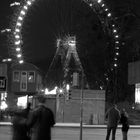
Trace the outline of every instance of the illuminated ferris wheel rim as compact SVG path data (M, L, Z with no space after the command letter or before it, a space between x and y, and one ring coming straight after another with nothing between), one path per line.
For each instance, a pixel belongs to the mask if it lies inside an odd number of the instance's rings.
M23 42L22 43L22 38L21 31L24 19L25 16L29 9L36 0L26 0L22 6L17 18L16 23L14 30L14 40L15 38L14 43L15 47L16 55L17 58L19 63L22 64L24 62L22 52L21 46ZM113 66L116 67L117 67L117 63L119 54L119 38L118 31L115 25L116 24L111 24L112 26L112 31L113 35L115 42L114 40L115 46L115 51L114 62ZM94 3L96 2L102 9L106 14L106 15L109 21L110 18L112 18L112 15L106 4L105 4L103 0L82 0L85 2L92 8L94 8Z

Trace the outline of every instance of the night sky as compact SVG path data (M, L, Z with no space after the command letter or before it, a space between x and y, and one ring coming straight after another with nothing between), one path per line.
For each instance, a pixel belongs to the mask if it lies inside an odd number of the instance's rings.
M89 75L94 76L91 78L97 80L101 78L109 67L108 63L111 63L112 55L108 48L108 40L107 36L103 31L101 24L96 14L91 10L87 4L80 0L36 0L28 12L26 16L24 21L22 30L23 50L23 55L26 62L32 63L36 65L40 68L46 73L50 64L51 64L53 58L56 50L56 40L61 37L69 35L75 35L77 42L77 50L83 66L85 70ZM140 22L140 9L139 11L140 1L138 0L106 0L106 3L115 17L117 22L121 25L122 34L125 45L131 40L135 40L139 38ZM7 28L12 28L13 24L16 19L15 16L17 12L18 7L9 7L10 3L14 2L14 0L1 0L0 7L0 30ZM13 56L13 49L11 47L9 39L6 34L0 34L0 49L1 47L0 56L1 58ZM123 22L122 18L123 15L125 17ZM136 41L138 46L140 44ZM122 49L123 53L125 51ZM93 74L96 73L96 76Z

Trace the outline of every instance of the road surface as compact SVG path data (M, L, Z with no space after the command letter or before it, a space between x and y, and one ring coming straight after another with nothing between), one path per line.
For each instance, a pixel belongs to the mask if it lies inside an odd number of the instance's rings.
M52 140L79 140L80 130L78 127L65 127L62 126L58 127L54 127L52 130ZM94 127L96 128L83 128L83 140L105 140L106 133L106 129L104 128L98 128ZM0 126L0 140L11 140L12 136L12 128L9 126ZM131 140L140 140L140 129L138 128L130 128L128 135L128 139ZM122 140L122 138L121 129L117 129L116 136L116 140Z

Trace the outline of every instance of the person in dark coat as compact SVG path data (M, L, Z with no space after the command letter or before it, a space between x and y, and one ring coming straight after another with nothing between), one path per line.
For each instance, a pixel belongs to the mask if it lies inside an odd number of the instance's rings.
M45 105L46 98L42 96L41 94L38 98L39 103L37 107L34 109L33 110L30 115L28 120L27 121L27 127L32 129L31 138L31 140L51 140L51 128L55 123L53 112L48 108Z
M14 114L12 122L13 126L12 124L13 129L13 133L12 140L29 140L28 134L27 131L28 133L26 123L26 118L24 116L23 112L20 110L16 110L18 111L14 111L14 113L12 114Z
M128 114L127 113L124 108L121 113L121 117L120 122L122 125L122 130L123 140L127 140L127 135L129 128Z
M108 110L106 114L107 122L107 131L106 140L109 140L111 131L112 131L112 140L115 140L115 136L117 127L120 119L120 112L117 108L117 105L114 104L113 107Z
M25 118L28 118L29 114L31 110L31 103L29 102L28 101L27 106L24 110L23 108L23 111L22 111Z

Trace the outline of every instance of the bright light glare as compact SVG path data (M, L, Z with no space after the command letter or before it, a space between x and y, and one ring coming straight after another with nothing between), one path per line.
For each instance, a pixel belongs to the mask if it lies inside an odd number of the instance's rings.
M140 103L140 83L139 83L135 85L135 103Z
M57 91L57 87L54 88L54 89L50 91L46 88L45 91L45 95L56 95L57 94L56 89Z
M15 38L18 39L21 37L18 35L16 35Z
M100 5L103 7L106 5L104 4Z
M108 13L108 17L112 16L111 15L111 13Z
M115 29L112 31L115 33L118 31Z
M100 3L103 1L101 0L99 0L96 2Z
M21 26L21 23L19 22L17 22L17 26Z
M117 67L117 64L115 62L114 67Z
M93 6L92 2L91 4L90 2L89 6Z
M107 7L105 10L106 11L108 11Z
M24 9L27 10L29 8L26 6L24 6Z
M59 92L62 93L63 93L63 89L59 89Z
M22 55L21 54L17 54L17 56L19 59Z
M18 19L22 21L23 19L23 17L19 16Z
M15 3L11 3L10 6L10 7L15 6L19 6L21 4L18 2L13 2Z
M68 83L66 86L66 87L67 92L70 88L70 85Z
M21 12L22 15L25 15L25 11L23 9Z
M8 58L7 61L9 61L9 62L13 60L10 58Z
M20 40L19 40L15 42L15 45L19 45L20 44Z
M19 63L21 64L25 61L22 60L20 60Z
M31 5L31 1L27 1L27 4L30 5Z
M16 28L15 31L16 32L20 32L20 29Z
M68 40L68 45L73 47L74 46L76 45L76 41L71 41L73 40L69 41Z
M26 108L27 104L27 94L26 96L20 97L18 98L17 105L19 107Z
M1 101L0 109L3 110L5 110L8 106L5 101Z
M21 50L18 46L16 49L17 53L18 52Z

